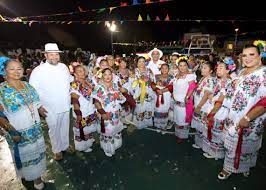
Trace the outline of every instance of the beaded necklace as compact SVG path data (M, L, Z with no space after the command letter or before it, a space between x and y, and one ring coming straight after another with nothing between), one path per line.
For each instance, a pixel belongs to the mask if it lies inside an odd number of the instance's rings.
M31 116L35 123L37 122L36 119L34 111L33 102L33 100L29 91L28 87L23 83L22 84L23 88L21 88L25 90L25 93L22 92L22 90L20 90L13 86L8 83L9 86L13 88L21 95L23 99L25 104L29 110L31 114ZM17 103L21 105L18 100Z

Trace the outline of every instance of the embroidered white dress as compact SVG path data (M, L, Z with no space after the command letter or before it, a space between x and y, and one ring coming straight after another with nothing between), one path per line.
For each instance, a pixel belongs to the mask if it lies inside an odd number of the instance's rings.
M175 124L179 127L175 127L175 135L180 138L183 139L184 139L188 138L190 123L187 123L186 120L186 112L185 97L186 97L190 82L196 82L196 75L194 74L188 74L183 78L178 78L180 79L175 78L173 82L173 89L174 109L174 120Z
M163 97L162 95L156 95L156 98L158 102L156 102L156 104L158 103L159 104L155 106L154 115L154 126L158 128L165 129L166 129L169 119L169 114L172 97L172 96L171 92L168 91L163 93ZM164 89L165 88L169 85L172 85L172 82L174 78L172 75L169 75L167 79L165 80L161 80L160 75L156 75L155 79L156 87L160 89Z
M117 75L119 78L119 82L122 87L126 89L128 94L131 94L132 90L132 85L133 79L129 76L129 72L128 69L126 74L124 74L120 73L118 70ZM126 105L125 103L123 107L122 105L121 114L123 122L126 122L126 119L131 121L132 119L133 121L132 114L132 110L131 110L129 105L127 102Z
M196 129L197 133L195 136L195 144L202 148L203 138L203 133L206 132L204 125L206 125L206 123L205 119L207 115L211 110L211 108L209 105L209 97L208 100L206 102L202 107L199 114L194 113L193 118L191 123L191 127ZM215 80L213 77L209 76L210 77L202 78L197 87L197 88L194 93L194 108L196 108L200 102L204 95L205 91L207 91L211 93L212 95L214 88Z
M124 128L123 124L121 121L121 117L120 113L121 109L121 105L119 104L123 104L126 100L122 93L118 90L118 86L115 84L110 88L107 89L104 85L100 83L95 88L92 94L92 97L99 101L101 103L102 107L106 113L108 120L104 120L104 124L105 132L101 132L101 127L102 126L98 125L97 130L100 134L100 144L106 154L107 153L113 155L115 154L115 150L121 147L122 145L122 136L121 132Z
M234 167L234 161L236 157L236 152L239 136L239 131L236 127L241 119L247 114L254 105L266 95L266 68L265 66L247 75L243 75L239 74L237 84L233 95L230 109L227 121L226 120L225 126L227 130L226 133L224 145L226 150L224 164L224 169L230 172L237 173L241 173L248 172L250 168L255 166L256 164L258 150L261 148L262 142L262 136L264 127L263 122L266 118L266 112L261 116L250 122L249 128L244 128L243 133L243 138L239 163L239 168Z
M0 104L4 109L4 113L11 125L20 133L21 139L19 143L14 143L10 136L7 136L8 143L11 151L14 162L15 162L15 146L17 146L22 167L20 168L15 167L18 175L28 181L34 180L40 177L45 172L46 168L46 149L39 115L38 110L41 106L40 102L39 97L35 89L26 82L24 82L26 88L20 91L22 92L20 93L16 90L5 82L0 84ZM26 102L32 102L32 114Z
M217 82L214 88L213 96L210 103L209 105L208 103L209 109L213 109L215 103L219 98L222 94L226 97L225 98L220 108L213 118L213 126L210 133L211 137L208 138L208 126L204 124L205 130L204 128L203 139L203 151L207 152L208 153L218 159L220 159L224 158L224 135L223 131L224 127L224 122L227 117L229 112L229 108L226 105L228 100L228 96L226 96L226 90L230 88L231 84L231 80L229 79L217 79Z
M80 124L77 123L76 120L77 117L74 110L74 106L73 108L74 126L73 125L74 137L75 149L79 151L87 151L92 145L94 141L91 134L96 131L97 122L96 121L96 109L93 103L93 98L92 100L91 95L93 88L93 86L88 84L89 85L83 86L81 82L77 81L73 81L71 84L71 93L73 93L79 96L78 101L80 106L80 110L82 115L82 120ZM84 140L83 138L82 140L80 127L82 127L83 132L84 136Z
M155 102L155 94L151 87L151 83L154 79L154 77L150 70L147 69L145 72L140 72L138 68L135 71L135 76L134 81L132 84L132 90L133 96L136 101L136 107L134 111L133 117L133 121L138 129L141 129L149 126L153 126L153 121ZM143 93L143 99L141 98Z

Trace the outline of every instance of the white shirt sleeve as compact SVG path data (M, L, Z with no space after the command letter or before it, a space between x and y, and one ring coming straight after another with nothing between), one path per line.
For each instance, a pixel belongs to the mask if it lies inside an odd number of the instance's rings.
M36 67L32 72L30 76L29 82L31 86L33 86L37 92L38 94L39 92L40 87L39 84L39 77L37 76L40 76L38 71L38 67Z

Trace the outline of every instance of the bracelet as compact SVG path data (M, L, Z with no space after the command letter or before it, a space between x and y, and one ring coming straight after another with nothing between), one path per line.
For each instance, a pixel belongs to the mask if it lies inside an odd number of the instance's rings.
M250 118L249 117L245 115L244 118L246 121L250 122Z
M222 104L222 101L215 101L215 104Z

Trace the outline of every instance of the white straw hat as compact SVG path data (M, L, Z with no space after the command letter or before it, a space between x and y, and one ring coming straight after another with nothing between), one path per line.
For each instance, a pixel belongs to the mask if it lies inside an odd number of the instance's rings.
M55 43L48 43L46 44L45 45L45 49L44 53L51 53L49 52L53 53L52 52L56 53L60 53L63 51L59 50L59 49L57 44Z
M163 55L163 52L160 50L156 48L152 49L148 54L148 55L152 60L152 53L155 51L159 52L159 57L160 59Z

